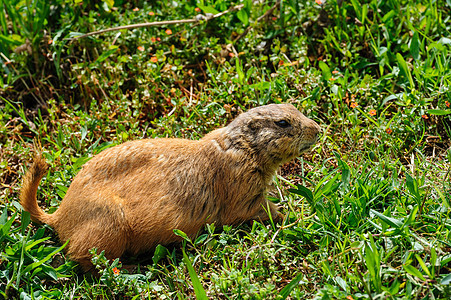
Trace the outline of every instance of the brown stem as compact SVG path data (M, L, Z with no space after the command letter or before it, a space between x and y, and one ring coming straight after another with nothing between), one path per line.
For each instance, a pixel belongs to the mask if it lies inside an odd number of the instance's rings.
M101 34L106 32L122 30L126 30L138 28L157 26L176 24L191 23L198 23L202 20L208 21L222 16L228 13L233 11L242 9L245 5L241 4L231 8L227 10L214 15L197 17L192 19L174 20L162 21L134 24L105 29L88 33L72 38L72 41L90 36Z

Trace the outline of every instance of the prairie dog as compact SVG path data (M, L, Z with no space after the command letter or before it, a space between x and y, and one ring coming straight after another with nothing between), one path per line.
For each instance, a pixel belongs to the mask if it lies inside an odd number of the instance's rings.
M57 211L48 215L38 206L36 197L38 185L48 168L46 162L38 156L24 177L20 198L21 204L34 221L47 224L54 228L62 242L70 239L66 250L72 260L77 261L86 271L92 268L89 249L96 247L99 251L104 250L107 258L113 259L128 253L134 255L152 249L158 244L167 244L181 240L173 232L174 228L181 230L193 238L206 223L214 223L219 226L236 224L253 219L268 220L267 206L273 218L279 217L276 205L264 199L266 191L280 165L298 156L316 142L320 127L301 113L291 104L271 104L251 109L240 115L227 126L213 131L198 140L160 138L131 141L108 149L96 155L86 163L75 177Z

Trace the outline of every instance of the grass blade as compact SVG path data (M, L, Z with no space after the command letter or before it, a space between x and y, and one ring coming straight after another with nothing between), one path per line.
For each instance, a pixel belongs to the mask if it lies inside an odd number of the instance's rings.
M325 81L329 81L332 76L332 75L331 71L327 64L322 61L319 61L319 66L322 71L323 78Z
M402 227L403 223L399 220L394 218L388 217L372 209L369 211L379 217L382 221L393 227L398 229Z
M408 67L406 62L400 53L397 53L396 55L399 67L400 67L400 69L406 78L408 79L410 86L411 89L414 89L415 87L411 73Z
M428 268L424 262L418 254L415 254L415 256L420 265L423 270L429 277L429 278L433 279L433 277Z
M443 278L440 283L442 285L451 285L451 274L449 274Z
M434 109L430 109L426 112L429 114L438 115L446 115L451 114L451 110L444 110Z
M426 281L426 280L419 270L411 265L406 265L408 266L403 266L404 270L408 273L416 277L422 279L420 280Z
M304 275L302 274L304 273L299 273L295 278L280 291L279 296L283 297L280 299L286 299L292 291L298 284L302 279Z
M186 254L184 250L183 251L183 259L188 269L189 274L192 282L195 293L198 300L208 300L208 298L204 289L192 265L190 260Z
M420 46L419 35L417 31L415 31L415 33L413 35L410 46L410 51L412 55L412 56L415 60L419 60L420 56Z
M25 268L24 273L27 273L51 259L55 254L59 252L65 248L69 241L68 239L63 245L56 249L52 252L46 256L42 259L29 265Z
M11 218L0 227L0 243L4 238L8 238L9 231L11 227L11 226L15 219L17 214L17 211ZM6 207L2 215L2 220L3 218L3 216L7 216L7 212Z

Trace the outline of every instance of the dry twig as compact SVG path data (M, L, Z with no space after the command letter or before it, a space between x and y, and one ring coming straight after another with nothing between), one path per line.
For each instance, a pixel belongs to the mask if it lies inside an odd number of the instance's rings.
M204 15L199 15L192 19L175 20L163 21L151 22L135 24L128 25L105 29L88 33L72 38L72 41L75 40L91 36L96 35L102 34L108 32L122 30L128 30L138 28L158 26L175 24L194 23L198 23L203 20L208 21L222 16L233 11L240 10L245 6L241 4L231 8L227 10L214 15L210 14Z

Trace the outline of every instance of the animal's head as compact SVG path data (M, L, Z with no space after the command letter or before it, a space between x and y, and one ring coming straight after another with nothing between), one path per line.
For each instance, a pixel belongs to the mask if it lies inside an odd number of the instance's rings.
M242 147L250 148L253 153L261 158L266 163L272 163L279 165L292 159L308 149L315 143L320 130L320 126L312 120L306 117L291 104L272 104L254 108L240 115L226 127L232 142L232 147Z

